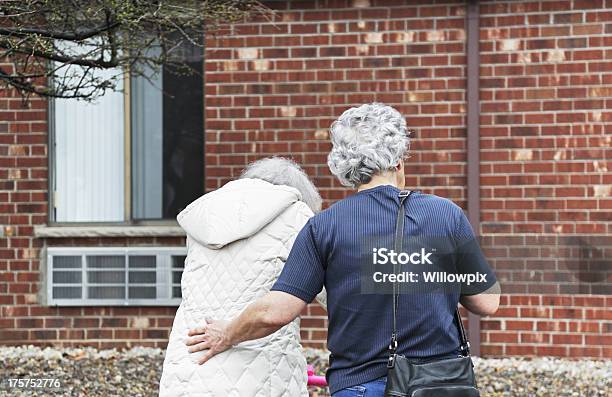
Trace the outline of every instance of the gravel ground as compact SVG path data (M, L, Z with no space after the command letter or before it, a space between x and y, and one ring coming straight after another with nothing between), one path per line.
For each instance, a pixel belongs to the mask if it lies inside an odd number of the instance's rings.
M63 350L26 346L22 347L0 347L0 396L14 397L27 396L98 396L102 397L119 396L153 396L157 393L159 377L164 354L163 350L148 348L135 348L121 352L114 350L99 351L89 348ZM612 361L598 361L584 360L576 361L540 358L531 360L517 359L484 359L474 358L475 367L483 397L529 396L584 397L612 397ZM61 384L59 388L9 387L9 379L57 379ZM319 374L326 365L327 353L319 350L305 349L309 363L313 364ZM319 397L328 396L326 390L313 388L310 395Z

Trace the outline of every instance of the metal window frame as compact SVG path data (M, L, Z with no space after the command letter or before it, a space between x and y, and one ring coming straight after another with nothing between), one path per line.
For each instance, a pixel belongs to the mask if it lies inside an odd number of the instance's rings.
M47 247L46 253L47 279L46 292L47 306L177 306L181 303L181 298L172 298L172 288L176 286L172 281L172 273L178 269L171 266L172 256L186 256L188 250L183 246L156 246L152 247ZM125 288L125 299L88 299L87 294L87 279L86 256L107 255L125 256L125 280L122 286ZM79 256L81 260L81 282L72 286L79 286L83 292L80 298L71 299L67 298L53 299L53 287L57 285L53 281L53 260L55 256ZM156 298L146 298L130 299L128 293L129 286L141 286L142 283L129 284L129 267L128 258L133 255L148 255L156 257L156 267L150 270L156 272ZM144 283L151 287L153 283Z
M55 194L56 180L55 159L55 98L49 98L47 102L47 116L48 136L47 143L48 149L47 162L49 173L47 183L48 203L47 224L51 226L65 226L65 227L86 225L121 226L131 226L166 225L173 226L177 224L175 218L151 219L133 219L132 213L132 114L131 74L128 67L123 76L124 122L124 216L124 221L73 221L56 221L55 205L56 199ZM206 111L202 110L203 125L202 138L204 146L204 155L206 151L205 129ZM202 78L202 96L205 101L205 79ZM203 193L207 192L205 178L201 182L203 186ZM204 176L207 161L203 158ZM202 68L205 69L205 59L203 59Z

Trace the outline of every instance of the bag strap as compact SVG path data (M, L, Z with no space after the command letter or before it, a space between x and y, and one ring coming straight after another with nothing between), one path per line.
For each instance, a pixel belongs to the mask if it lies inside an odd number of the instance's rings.
M470 345L461 317L460 313L458 308L456 308L454 317L459 331L460 343L460 350L464 356L470 356Z
M400 203L396 222L396 226L394 242L394 249L397 253L402 252L404 233L405 209L405 203L409 198L413 191L403 190L399 193L399 199ZM399 303L399 297L398 286L396 282L393 283L393 329L391 337L391 341L389 347L389 354L388 368L393 367L398 346L397 335L397 311ZM469 346L469 342L462 322L460 313L457 307L454 314L454 320L458 328L460 340L460 349L464 356L470 356ZM396 275L399 271L399 263L396 260L392 269Z

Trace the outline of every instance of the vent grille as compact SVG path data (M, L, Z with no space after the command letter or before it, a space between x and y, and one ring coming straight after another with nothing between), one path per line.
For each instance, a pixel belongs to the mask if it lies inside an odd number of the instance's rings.
M180 283L184 265L186 248L182 247L133 247L129 248L93 247L77 247L63 248L49 247L47 251L48 280L47 297L49 305L65 306L88 305L179 305L181 297Z

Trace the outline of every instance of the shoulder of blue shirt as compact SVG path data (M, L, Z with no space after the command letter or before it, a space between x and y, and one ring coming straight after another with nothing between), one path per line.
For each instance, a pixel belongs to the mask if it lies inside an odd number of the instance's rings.
M425 193L419 190L415 190L411 196L408 205L428 205L439 206L441 210L446 209L453 213L457 217L464 213L464 210L458 205L450 199L438 196L433 194ZM359 199L360 195L365 194L375 194L379 191L365 191L354 193L345 198L334 203L332 205L316 214L308 222L315 225L319 222L329 220L325 218L333 217L336 212L341 210L346 206L350 205L353 200ZM394 190L396 194L401 190L389 185L388 188Z

